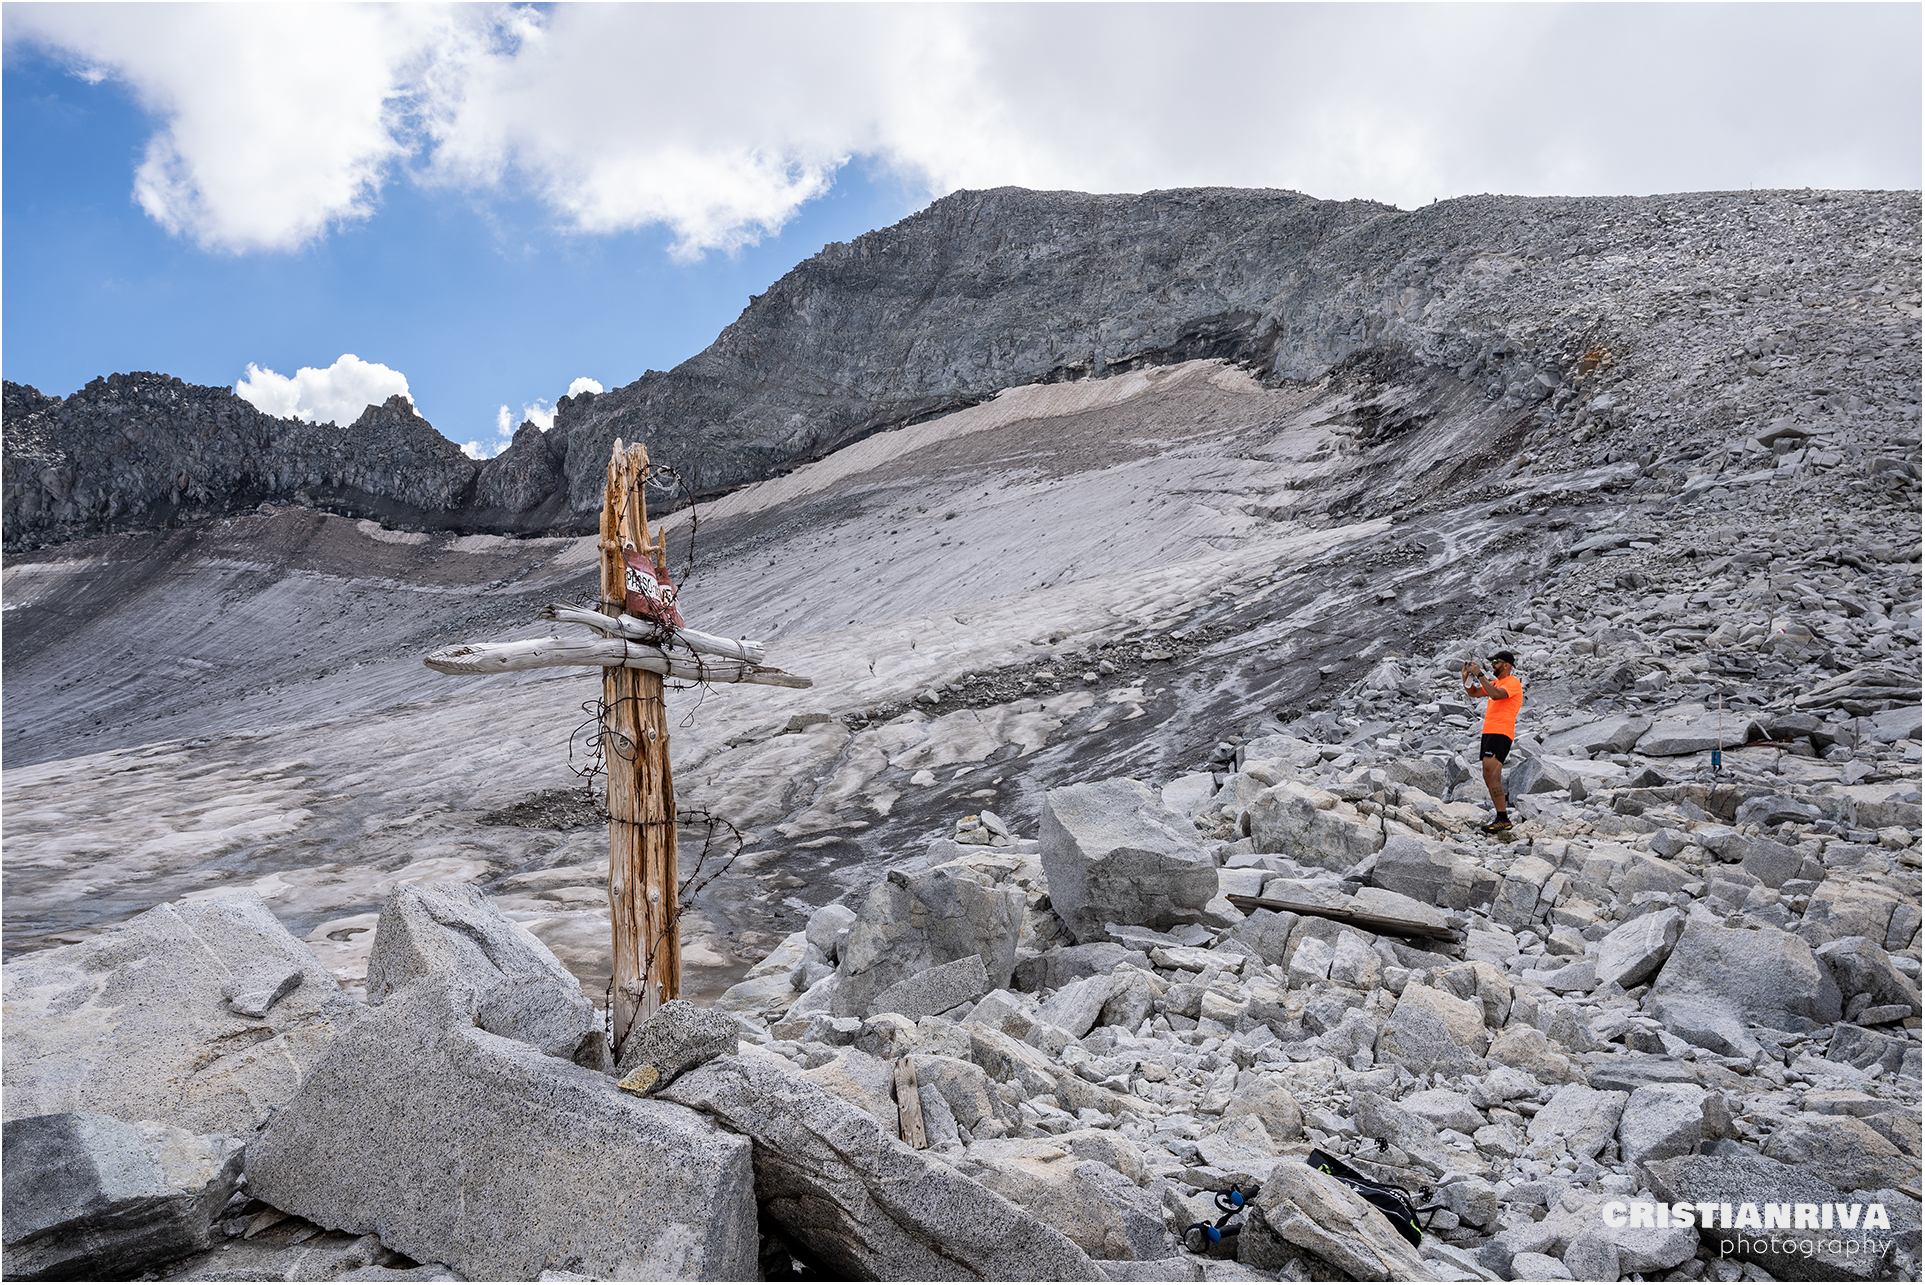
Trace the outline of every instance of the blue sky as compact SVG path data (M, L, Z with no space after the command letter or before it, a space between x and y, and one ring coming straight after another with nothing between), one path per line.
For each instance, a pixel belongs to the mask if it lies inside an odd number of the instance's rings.
M527 404L554 401L580 376L614 387L697 354L766 286L825 245L892 223L928 202L928 196L858 163L841 171L832 190L804 205L780 233L755 245L681 264L670 258L671 233L659 226L601 236L565 231L533 200L453 198L401 181L383 190L377 214L296 251L243 254L211 253L155 224L130 196L130 173L154 125L112 80L89 85L46 56L28 51L8 58L4 76L3 182L5 377L62 396L104 373L154 369L196 384L232 386L252 363L289 375L349 353L403 372L418 410L457 443L493 440L499 406L510 405L515 425Z
M1917 189L1920 179L1920 5L1906 4L564 5L5 5L1 311L5 376L62 396L97 375L140 368L231 387L254 365L303 382L251 380L248 395L310 418L341 422L403 380L418 409L450 439L492 452L499 413L550 404L580 377L610 388L696 354L766 286L826 243L894 222L947 190L1008 184L1101 192L1216 184L1415 204L1470 193L1592 195L1801 186Z

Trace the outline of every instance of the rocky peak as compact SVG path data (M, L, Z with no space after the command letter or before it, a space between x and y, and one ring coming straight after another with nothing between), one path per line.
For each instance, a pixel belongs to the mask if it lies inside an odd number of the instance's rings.
M591 530L611 442L642 440L699 495L712 495L795 466L869 434L925 420L1025 384L1088 378L1198 358L1230 359L1274 382L1352 379L1359 445L1379 443L1415 424L1377 395L1402 373L1442 376L1511 419L1516 458L1663 467L1664 443L1680 436L1709 443L1757 433L1867 431L1877 447L1905 423L1917 434L1916 360L1919 207L1915 193L1749 192L1610 198L1467 197L1406 211L1365 201L1330 202L1287 191L1211 188L1110 195L1004 189L956 192L894 226L826 247L776 282L695 358L601 394L562 398L550 433L481 466L461 459L406 407L388 406L331 435L262 416L230 393L143 373L99 379L60 404L7 393L6 541L10 548L296 493L408 524L532 533Z

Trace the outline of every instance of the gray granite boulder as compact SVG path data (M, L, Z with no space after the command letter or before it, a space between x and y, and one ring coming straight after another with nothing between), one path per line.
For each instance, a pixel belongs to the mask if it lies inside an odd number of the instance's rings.
M834 1016L865 1016L873 1012L872 1001L880 992L925 970L979 955L991 989L1007 986L1013 970L1027 896L1019 886L996 883L989 874L952 861L913 874L894 869L865 896L841 946L829 1006Z
M1724 1000L1695 995L1647 997L1646 1010L1657 1018L1671 1035L1688 1043L1724 1056L1751 1059L1760 1055L1761 1047L1735 1008Z
M1059 989L1079 979L1099 974L1109 974L1118 964L1128 963L1147 971L1151 966L1147 953L1108 941L1101 941L1078 945L1056 947L1022 961L1014 970L1011 983L1015 989L1027 992Z
M1726 711L1721 718L1715 711L1694 710L1656 722L1635 743L1637 753L1652 757L1670 757L1707 752L1720 746L1729 749L1763 736L1763 729L1754 725L1747 715Z
M960 1005L981 999L990 989L988 976L981 955L970 956L927 968L888 987L875 995L868 1005L870 1013L897 1013L912 1020L943 1013Z
M814 947L826 958L833 961L849 929L854 925L857 916L854 910L838 903L831 903L818 909L810 916L805 929L807 943Z
M1553 734L1544 741L1541 752L1554 755L1577 753L1627 753L1651 727L1650 720L1640 715L1616 715Z
M1903 1073L1908 1058L1916 1071L1920 1046L1911 1040L1876 1032L1852 1023L1840 1022L1835 1026L1832 1039L1825 1054L1827 1060L1865 1070L1873 1074L1883 1071Z
M1448 1074L1481 1073L1484 1068L1481 1058L1492 1042L1485 1025L1485 1012L1480 1002L1415 982L1407 984L1385 1026L1377 1046L1377 1060L1398 1063L1419 1074L1435 1069Z
M244 1136L293 1093L328 1044L359 1010L304 943L285 930L257 893L240 892L158 906L83 943L19 956L4 966L5 1031L4 1087L0 1107L9 1118L87 1110L125 1120L154 1120L197 1134ZM301 972L302 982L258 1017L236 1012L224 993L231 979L284 969Z
M1385 842L1383 831L1334 795L1316 787L1285 780L1261 793L1250 805L1251 838L1259 852L1282 853L1304 865L1342 871L1378 852Z
M1475 906L1489 904L1496 891L1497 878L1473 862L1457 856L1441 845L1406 835L1393 836L1383 845L1368 880L1371 885L1407 896L1429 906L1462 910Z
M1178 1256L1179 1250L1163 1218L1159 1199L1103 1160L1082 1155L1053 1139L999 1139L974 1142L957 1165L960 1171L1062 1233L1094 1259L1112 1261L1151 1261Z
M1617 1134L1621 1156L1627 1164L1636 1164L1690 1154L1715 1130L1707 1128L1707 1103L1712 1094L1694 1083L1644 1084L1631 1091L1619 1120Z
M1672 951L1684 929L1685 918L1683 912L1672 909L1640 916L1614 929L1599 942L1596 959L1598 986L1613 984L1629 989L1647 981L1656 974Z
M478 1027L474 995L452 978L424 981L399 992L340 1037L247 1153L249 1192L328 1229L368 1234L419 1261L445 1263L468 1279L533 1280L549 1269L611 1279L748 1279L755 1273L758 1238L749 1142L680 1105L621 1092L608 1077Z
M1285 964L1290 956L1289 942L1300 917L1293 913L1256 909L1229 930L1228 939L1253 952L1267 964ZM1147 958L1141 967L1148 968Z
M1800 1113L1780 1123L1762 1149L1765 1156L1802 1169L1845 1191L1871 1190L1915 1183L1919 1177L1919 1164L1869 1126L1864 1120L1848 1115Z
M455 1281L461 1279L441 1265L401 1266L412 1261L385 1248L376 1236L323 1231L307 1220L289 1216L240 1236L218 1240L207 1250L173 1264L159 1273L159 1279L193 1282L299 1282L369 1280L400 1282Z
M1815 1242L1808 1251L1789 1238L1715 1227L1702 1233L1705 1245L1715 1256L1753 1263L1778 1280L1916 1280L1917 1248L1901 1245L1901 1231L1837 1231L1834 1235L1798 1238ZM1859 1203L1814 1172L1742 1150L1680 1157L1638 1165L1636 1173L1657 1199L1670 1203L1684 1201L1731 1205L1735 1210L1744 1203L1785 1202L1814 1204Z
M1865 937L1853 935L1828 942L1816 949L1816 957L1831 973L1841 994L1846 997L1868 993L1874 1006L1905 1005L1916 1015L1920 1012L1920 989L1918 984L1899 971L1885 948Z
M1629 1095L1620 1092L1596 1090L1582 1085L1571 1084L1560 1088L1529 1122L1528 1135L1536 1152L1551 1155L1561 1148L1580 1160L1595 1157L1616 1133Z
M11 1119L4 1124L3 1168L4 1270L5 1279L128 1279L206 1248L216 1237L215 1219L240 1184L243 1144L218 1135L197 1135L150 1120L130 1123L94 1113L71 1112Z
M1258 1074L1252 1077L1240 1076L1238 1085L1222 1115L1226 1124L1244 1115L1256 1116L1273 1142L1279 1144L1294 1142L1302 1136L1302 1110L1283 1078L1275 1075Z
M739 1040L736 1017L720 1010L699 1008L687 1000L671 1000L630 1029L614 1072L624 1089L649 1097L683 1073L714 1058L735 1053Z
M1088 977L1068 984L1040 1006L1038 1013L1039 1020L1059 1028L1079 1039L1088 1033L1101 1014L1115 986L1123 980L1112 975Z
M1041 859L1055 912L1079 943L1106 940L1106 922L1160 929L1203 920L1203 908L1219 893L1215 862L1199 845L1195 828L1186 818L1166 808L1152 789L1135 780L1120 778L1048 790L1044 799L1040 829Z
M666 1091L663 1099L693 1108L753 1140L756 1196L763 1215L839 1278L858 1280L1091 1280L1100 1277L1088 1256L1067 1237L939 1160L911 1149L886 1132L870 1114L769 1058L740 1056L716 1060L684 1076ZM752 1233L756 1216L751 1210L745 1222Z
M1830 972L1819 963L1807 942L1795 935L1770 928L1737 929L1692 922L1685 928L1646 997L1646 1007L1655 1013L1666 1000L1690 1000L1726 1007L1746 1021L1780 1030L1801 1031L1839 1019L1842 998Z
M464 882L399 886L381 911L368 961L367 997L374 1006L417 982L432 977L454 978L476 992L482 1029L598 1069L606 1065L606 1041L599 1016L578 982L536 936L501 913L476 886Z
M1348 1279L1363 1281L1432 1281L1440 1277L1392 1225L1388 1217L1337 1180L1292 1159L1279 1164L1262 1187L1249 1218L1262 1220L1267 1230L1282 1241L1316 1255Z
M1768 887L1779 889L1787 880L1798 877L1807 857L1797 849L1771 839L1760 837L1749 840L1739 864L1744 871Z

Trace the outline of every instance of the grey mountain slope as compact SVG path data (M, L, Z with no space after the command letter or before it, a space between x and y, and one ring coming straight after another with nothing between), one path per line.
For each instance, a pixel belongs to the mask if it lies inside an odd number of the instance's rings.
M1602 612L1676 620L1678 682L1739 693L1743 681L1683 665L1716 621L1710 602L1796 603L1850 654L1853 609L1915 656L1918 400L1916 196L1751 195L1664 199L1758 221L1772 235L1714 252L1680 213L1663 254L1573 253L1586 295L1608 315L1649 318L1628 347L1597 340L1541 396L1468 360L1452 366L1411 352L1413 325L1484 327L1492 362L1529 350L1529 336L1491 319L1555 306L1531 261L1506 274L1475 257L1415 324L1380 297L1378 335L1313 379L1262 379L1220 360L1039 381L917 425L878 432L701 506L696 572L683 589L693 625L768 640L773 662L817 679L814 690L698 689L675 696L671 732L679 799L749 829L753 843L686 920L691 993L712 995L820 904L862 886L982 805L1029 830L1045 788L1122 773L1157 782L1202 766L1229 730L1323 707L1390 653L1429 652L1472 637L1515 645L1542 700L1580 701L1631 681L1600 656L1532 670L1531 641L1563 612L1601 630ZM451 680L420 668L422 653L458 640L533 636L540 603L589 591L594 557L585 541L403 532L291 504L149 535L120 534L9 554L5 566L6 951L66 941L162 901L225 884L252 886L345 977L396 881L473 880L539 934L598 996L607 970L603 831L488 824L497 811L573 785L590 673ZM1437 675L1415 676L1341 736L1388 736L1405 706L1436 699ZM587 450L580 417L616 395L573 401L547 437L524 430L525 448ZM1837 567L1846 586L1768 580L1777 560ZM47 415L49 403L9 385L9 425ZM596 430L658 442L646 423L609 420ZM1809 253L1768 261L1795 231ZM769 387L796 380L771 349ZM949 343L975 342L953 314ZM689 523L673 524L678 565Z
M696 358L603 394L564 399L549 433L525 427L502 457L476 466L393 406L334 432L263 416L224 390L194 388L157 376L116 376L48 406L31 389L7 396L4 529L8 549L292 498L421 528L530 533L582 532L592 526L610 442L641 439L699 495L725 491L881 430L979 402L1004 388L1213 356L1246 364L1269 380L1310 380L1359 357L1441 369L1531 417L1537 432L1590 413L1635 457L1655 443L1654 416L1710 434L1795 411L1808 395L1830 415L1888 414L1917 391L1893 355L1916 327L1916 193L1714 193L1638 198L1462 198L1410 211L1267 190L1199 189L1112 196L1002 189L955 193L895 226L825 249L780 279ZM1614 407L1574 406L1575 377L1603 362L1625 372ZM1665 368L1680 349L1702 354L1694 368Z

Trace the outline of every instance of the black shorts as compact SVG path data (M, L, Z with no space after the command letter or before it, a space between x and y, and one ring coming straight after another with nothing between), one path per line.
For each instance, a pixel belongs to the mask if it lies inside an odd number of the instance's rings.
M1480 758L1495 758L1500 764L1505 762L1514 742L1513 738L1500 734L1482 733L1480 744Z

